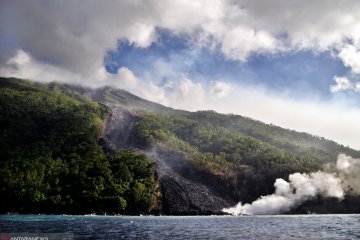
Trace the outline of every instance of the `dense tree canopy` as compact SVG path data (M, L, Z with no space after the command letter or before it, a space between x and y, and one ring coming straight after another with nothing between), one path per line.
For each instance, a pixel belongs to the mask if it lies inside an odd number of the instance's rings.
M160 145L172 150L181 154L193 164L197 168L220 177L238 199L244 201L250 201L255 199L261 195L272 192L275 179L281 177L286 179L290 173L297 172L309 172L321 169L323 161L305 150L293 152L277 146L244 134L236 130L224 127L209 120L211 118L200 119L196 115L205 113L191 113L189 114L150 114L144 117L137 125L137 138L140 145ZM220 119L227 116L218 114Z
M105 122L111 110L103 104L97 103L83 97L89 89L53 83L43 84L21 80L0 78L0 212L77 213L132 213L147 212L157 206L156 197L161 198L155 179L155 168L148 158L131 149L107 152L99 144ZM131 141L130 145L149 153L149 147L161 147L175 155L170 154L165 157L182 156L176 159L190 165L190 169L196 169L193 173L213 177L231 194L231 198L237 201L250 202L262 195L272 193L274 180L280 177L286 179L290 173L317 171L325 165L334 163L338 154L343 153L360 158L360 152L319 137L297 132L266 124L242 116L218 114L212 111L186 112L165 107L142 99L124 91L107 88L92 91L95 100L110 105L114 104L136 116L129 129Z
M117 154L104 153L97 141L101 133L103 122L109 113L109 108L90 101L74 93L66 92L55 84L43 85L24 81L1 79L0 86L0 212L21 212L86 213L95 212L100 213L147 212L153 204L155 193L155 183L152 163L143 155L136 154L133 150L126 150Z

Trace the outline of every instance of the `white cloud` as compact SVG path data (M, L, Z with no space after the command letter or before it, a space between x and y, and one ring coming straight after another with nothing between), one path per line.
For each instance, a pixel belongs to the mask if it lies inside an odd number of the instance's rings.
M351 83L349 79L345 77L340 77L336 76L332 79L335 81L335 84L330 86L330 91L334 93L342 91L345 91L350 90L354 88L353 84Z
M133 43L138 47L145 48L147 47L154 41L155 37L155 31L154 26L150 24L140 23L135 23L131 28L129 34L128 40Z
M125 67L121 67L117 72L115 75L110 74L108 75L113 76L113 80L115 81L118 80L122 82L124 88L134 90L134 88L136 88L139 83L139 80L135 76L132 71Z
M240 27L236 27L225 33L222 39L221 50L225 55L227 57L235 60L246 61L251 53L269 53L277 51L278 46L275 38L265 31L256 31L252 28L239 26Z
M333 93L348 91L353 91L357 93L360 93L360 82L355 82L344 76L342 77L334 76L333 80L335 81L335 84L331 85L330 87L330 91Z
M27 49L35 59L45 59L54 64L76 72L88 72L98 68L103 65L103 59L107 51L116 48L117 40L126 39L137 47L147 47L157 39L155 28L165 28L176 34L186 34L197 44L209 46L217 46L227 58L244 61L253 53L272 53L302 49L308 49L316 51L335 50L339 52L339 58L355 72L360 72L357 59L359 54L357 46L360 42L360 14L358 10L360 6L359 1L331 2L324 0L308 3L283 0L277 0L269 2L244 0L240 1L223 0L191 1L184 0L144 1L86 1L86 5L80 1L65 2L59 1L37 1L3 0L1 6L0 35L15 40L14 49Z
M152 101L159 102L164 102L166 98L164 89L161 88L151 81L145 81L135 76L133 72L129 69L125 67L122 67L114 74L107 73L105 69L102 70L103 74L102 79L107 85L119 88L124 89L144 98Z
M30 79L35 79L38 81L48 82L53 81L61 81L70 83L79 84L83 83L83 79L80 74L71 72L53 65L33 59L30 54L21 50L18 50L15 55L11 58L4 64L0 65L0 72L2 76L7 77L14 77Z
M185 77L181 81L177 82L172 81L172 85L160 86L151 81L146 81L135 76L131 70L125 67L121 67L115 74L110 74L103 67L98 69L92 77L92 87L111 86L127 90L146 99L160 103L178 108L190 110L198 110L204 108L205 93L201 83L197 83ZM5 77L14 77L30 79L46 82L57 81L61 81L70 84L87 85L84 82L84 76L35 60L26 52L19 50L13 58L9 59L7 63L0 67L1 75Z
M210 85L210 87L209 91L211 95L217 98L221 98L225 97L229 94L232 89L232 86L229 84L225 82L219 81L211 81L209 87Z
M183 78L180 82L181 83L174 88L173 88L171 93L169 95L168 101L168 105L172 106L176 108L191 110L191 111L203 109L204 107L205 101L205 93L203 87L201 83L196 83L187 78Z
M360 74L360 50L356 47L352 45L345 45L341 50L338 55L339 57L343 62L345 66L350 67L352 72L358 74Z
M45 81L55 80L91 86L109 85L126 89L148 99L172 106L191 110L209 108L224 112L239 113L279 125L324 136L358 148L358 138L360 131L358 127L359 111L340 103L296 102L280 96L270 96L259 90L240 88L230 91L225 84L213 83L208 87L192 79L183 78L176 68L166 69L167 63L159 62L159 79L151 79L145 73L142 80L126 67L120 68L116 74L108 74L104 68L104 59L108 51L116 49L118 41L127 40L136 47L145 48L158 39L156 35L156 28L164 28L174 34L182 35L195 46L207 47L221 51L227 59L245 61L253 54L274 54L286 51L310 50L315 52L330 51L352 70L351 74L360 74L359 56L360 42L360 1L336 1L320 0L311 2L282 0L266 1L240 0L205 0L193 1L183 0L145 1L141 0L107 1L90 0L86 1L40 1L2 0L0 4L0 35L2 39L0 46L0 75L21 77ZM335 83L331 88L333 92L350 89L360 92L359 83L352 83L347 77L335 77ZM156 82L166 75L170 78L167 85L159 86ZM212 94L221 98L209 98L206 89Z
M355 91L359 93L360 93L360 82L357 82L355 85Z

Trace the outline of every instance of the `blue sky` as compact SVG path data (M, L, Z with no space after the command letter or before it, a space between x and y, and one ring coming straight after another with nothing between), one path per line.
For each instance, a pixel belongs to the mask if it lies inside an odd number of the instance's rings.
M171 34L165 31L157 31L157 42L152 43L148 48L139 48L131 44L127 41L119 41L117 49L109 51L106 57L105 64L106 70L110 73L115 73L119 68L124 67L131 69L133 73L141 78L155 81L159 86L169 80L178 81L184 75L194 81L202 82L206 84L212 81L221 80L236 85L253 86L251 85L263 86L268 92L285 92L292 98L310 98L315 97L324 100L334 97L329 87L333 82L333 76L341 76L349 72L349 68L344 66L341 61L330 54L330 52L318 53L304 50L295 52L289 52L271 55L261 54L255 54L248 58L246 62L227 59L218 49L208 49L194 45L187 41L187 37L182 35L179 36ZM175 73L167 74L159 76L156 72L156 63L160 61L168 63Z
M223 113L241 114L268 123L321 136L360 149L360 51L360 1L355 0L341 1L318 0L313 2L276 0L271 1L237 0L148 0L101 1L91 0L83 1L40 0L36 1L4 0L0 2L0 76L25 78L46 82L55 81L92 87L110 86L126 90L143 98L171 107L193 111L210 109Z

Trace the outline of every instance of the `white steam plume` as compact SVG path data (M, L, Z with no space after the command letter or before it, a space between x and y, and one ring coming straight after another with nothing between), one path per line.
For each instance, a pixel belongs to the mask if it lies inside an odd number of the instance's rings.
M314 198L318 196L329 197L335 197L339 199L344 198L344 189L346 189L347 194L360 194L360 159L343 154L339 154L336 162L337 176L333 173L326 173L320 171L308 174L296 173L289 175L289 182L286 181L280 178L276 180L274 184L276 193L261 197L250 204L245 204L239 203L235 206L231 208L223 209L224 212L235 215L241 215L243 214L254 215L277 214L286 212L306 201Z
M339 172L338 174L339 176L343 181L343 185L346 190L348 194L360 194L360 159L351 157L344 154L339 154L337 160L336 167Z
M240 203L231 208L223 209L224 212L235 215L240 215L244 214L251 215L256 215L277 214L286 212L307 200L315 198L316 196L333 197L341 199L344 197L344 192L341 185L341 179L337 177L332 173L326 173L318 171L313 173L307 174L296 173L289 175L289 182L286 181L280 178L275 181L274 185L276 190L274 194L261 197L250 204L244 204Z

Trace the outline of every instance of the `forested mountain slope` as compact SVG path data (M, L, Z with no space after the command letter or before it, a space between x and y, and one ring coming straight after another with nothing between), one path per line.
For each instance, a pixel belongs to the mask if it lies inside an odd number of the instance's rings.
M13 79L1 79L2 106L13 106L9 109L2 107L1 112L4 123L11 125L14 132L7 146L25 146L15 126L27 125L20 131L31 132L27 139L37 139L38 132L33 132L34 127L28 127L26 122L32 122L41 129L48 129L31 149L41 149L44 144L46 151L40 152L36 156L50 156L51 161L59 159L66 168L72 168L68 165L77 154L85 166L94 161L101 161L101 166L106 165L105 177L90 184L96 189L100 186L96 196L89 196L98 200L98 210L104 211L104 197L111 192L111 200L116 196L121 196L120 205L105 205L116 212L134 211L140 208L143 212L150 208L166 214L207 214L220 213L222 208L231 206L240 201L251 202L259 197L273 192L275 179L280 177L286 179L290 173L316 171L333 165L339 152L356 157L360 157L360 152L320 137L298 132L267 124L242 116L218 113L211 111L189 112L170 108L143 99L123 90L119 90L108 87L93 89L56 83L42 84ZM21 162L29 165L28 170L36 163L31 156L19 154L5 149L0 151L7 159L0 169L12 172L12 159L20 158ZM33 101L34 94L47 99L58 99L54 103L46 106L48 112L44 112L42 102ZM117 168L113 168L119 161L126 164L131 176L124 172L117 174ZM146 159L155 163L155 174L159 188L157 191L152 169ZM104 181L116 182L122 186L114 185L114 189L110 191ZM23 189L47 189L40 184L35 187L24 185ZM1 141L5 142L10 137L4 128ZM87 188L89 184L83 180L77 188ZM61 146L60 156L51 148ZM81 153L71 148L84 146ZM71 122L80 115L83 122ZM31 117L22 123L22 115L27 115ZM60 191L51 194L62 196L66 193ZM10 175L4 175L1 180L6 182ZM52 133L54 127L65 130ZM52 143L52 135L61 139ZM87 195L83 195L79 199L86 202ZM63 121L63 116L68 116L71 120ZM63 139L62 134L67 133L67 139ZM88 157L90 153L100 157ZM132 148L134 152L128 153L128 148ZM83 126L87 129L78 128L73 126ZM127 189L123 190L123 180ZM64 153L63 148L71 150ZM143 157L137 154L145 154L147 158ZM142 160L137 163L133 158ZM72 175L78 177L78 172ZM74 203L80 200L74 198ZM44 170L43 175L49 174ZM7 195L9 190L2 193ZM122 205L123 199L127 204ZM101 149L97 141L101 143Z
M119 213L146 212L151 208L155 198L156 188L152 164L144 155L140 155L130 150L124 151L117 154L106 154L97 142L102 133L104 124L110 112L107 107L96 103L70 91L62 91L57 84L41 84L21 80L0 78L0 212L51 213Z

